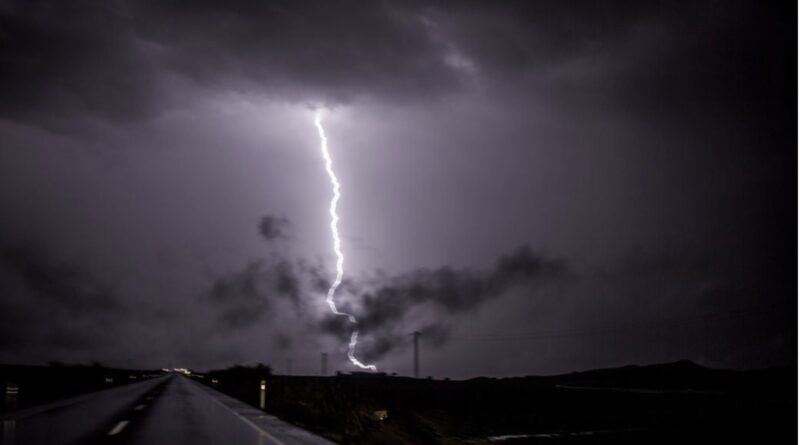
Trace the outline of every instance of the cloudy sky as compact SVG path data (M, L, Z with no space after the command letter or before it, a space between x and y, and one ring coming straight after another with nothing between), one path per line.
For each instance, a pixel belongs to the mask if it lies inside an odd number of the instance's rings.
M339 208L346 274L336 300L362 320L358 356L388 372L411 373L411 332L421 331L422 374L455 377L543 374L598 367L688 359L715 367L752 368L796 363L796 6L754 1L649 2L311 1L236 0L227 2L71 1L0 1L0 363L92 362L135 367L185 366L203 369L264 361L280 371L318 373L320 352L328 352L331 369L354 370L345 357L350 325L328 312L324 294L335 273L328 210L331 193L312 116L321 110L342 191Z

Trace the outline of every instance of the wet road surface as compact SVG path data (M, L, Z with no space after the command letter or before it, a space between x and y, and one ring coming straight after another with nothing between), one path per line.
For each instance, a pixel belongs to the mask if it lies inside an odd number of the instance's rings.
M206 386L179 375L169 375L153 379L3 415L1 444L185 444L202 445L207 444L320 445L333 443L293 426Z

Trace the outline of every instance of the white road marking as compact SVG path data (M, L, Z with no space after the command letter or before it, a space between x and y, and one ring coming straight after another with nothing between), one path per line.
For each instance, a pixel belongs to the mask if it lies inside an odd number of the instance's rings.
M147 406L144 404L140 404L134 408L135 411L139 411L145 408Z
M129 420L123 420L116 424L108 434L109 436L118 434L129 424Z
M237 417L249 426L255 430L261 435L272 441L278 445L285 445L285 443L280 440L269 433L245 417L235 410L230 407L226 405L211 394L205 391L202 391L215 403L220 406L227 410Z
M119 396L123 396L135 391L139 388L156 386L154 385L165 377L159 377L153 379L125 386L110 388L46 404L9 413L0 414L0 420L19 420L33 416L42 414L52 410L61 409L83 403L97 397L112 394Z

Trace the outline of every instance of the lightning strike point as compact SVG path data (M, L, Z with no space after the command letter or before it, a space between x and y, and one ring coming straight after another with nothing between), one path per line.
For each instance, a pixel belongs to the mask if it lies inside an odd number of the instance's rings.
M341 285L344 272L344 257L341 247L341 241L338 230L339 217L337 211L338 202L341 197L341 186L333 168L333 163L328 146L328 142L322 122L322 112L316 111L314 118L314 123L319 134L321 154L325 162L325 167L331 183L333 194L329 208L329 212L331 220L330 225L333 241L333 246L336 257L336 276L327 293L326 300L333 314L346 317L352 324L357 326L358 322L354 315L338 310L334 298L337 288ZM359 368L377 371L377 367L371 364L367 365L358 360L355 355L359 331L357 327L352 332L347 356L351 362Z

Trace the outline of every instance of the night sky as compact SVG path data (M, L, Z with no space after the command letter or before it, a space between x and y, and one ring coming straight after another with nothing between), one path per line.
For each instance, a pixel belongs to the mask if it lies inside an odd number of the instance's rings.
M283 372L289 359L294 372L317 373L321 352L329 353L329 369L353 371L345 355L350 326L328 312L324 294L335 273L327 206L332 195L312 120L321 109L343 195L339 207L346 273L336 299L362 321L358 355L386 372L411 373L411 332L421 331L422 375L457 377L523 375L687 359L712 367L755 368L796 363L797 247L797 14L791 2L328 1L19 1L0 1L0 363L97 362L113 366L210 368L264 362Z

